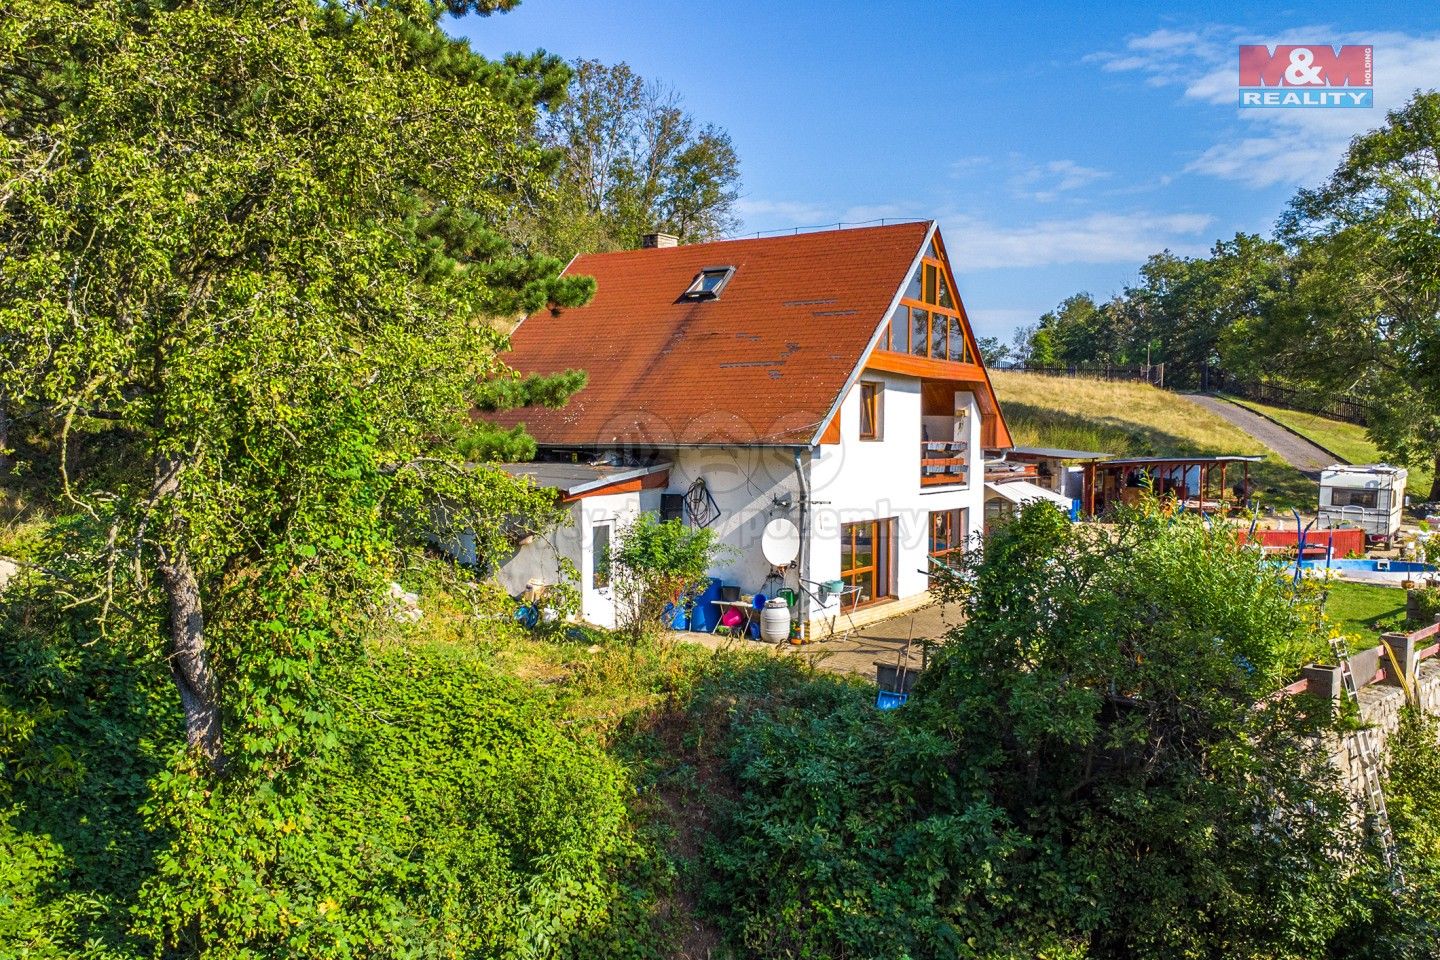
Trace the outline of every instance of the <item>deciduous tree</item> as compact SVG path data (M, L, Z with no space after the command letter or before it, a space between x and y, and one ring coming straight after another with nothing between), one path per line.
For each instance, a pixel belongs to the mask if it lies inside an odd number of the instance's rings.
M1399 463L1440 462L1440 93L1420 93L1388 116L1385 125L1354 140L1342 162L1322 186L1299 192L1281 223L1281 235L1296 250L1298 276L1288 301L1236 338L1237 345L1265 358L1279 372L1317 392L1357 396L1372 407L1371 436L1387 455ZM1440 501L1439 470L1428 498Z
M495 470L464 468L448 440L476 402L518 394L559 399L579 381L487 387L514 378L498 358L507 340L494 318L586 301L594 283L560 275L560 261L517 253L500 230L521 195L543 189L544 147L533 137L537 109L565 89L565 66L543 54L489 63L440 32L442 13L507 9L511 0L334 3L299 0L171 3L14 0L0 16L0 345L0 386L22 457L53 462L57 508L67 518L52 529L47 574L69 598L83 633L148 648L161 633L195 752L220 766L223 722L247 755L284 755L308 721L303 692L311 663L371 610L395 544L424 542L439 503L451 524L475 530L482 556L500 548L506 515L546 512L549 502Z
M545 142L563 156L553 176L553 189L532 205L532 215L525 227L529 242L566 259L578 251L636 248L646 233L667 232L685 243L719 239L737 226L734 208L739 186L739 161L728 134L712 124L703 124L683 109L678 95L652 82L647 82L624 63L608 66L596 60L577 60L568 95L545 115L542 132Z

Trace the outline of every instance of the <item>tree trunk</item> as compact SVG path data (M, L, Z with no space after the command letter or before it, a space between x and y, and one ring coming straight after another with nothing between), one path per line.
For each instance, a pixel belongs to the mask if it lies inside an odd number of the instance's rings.
M1432 484L1428 496L1428 501L1433 503L1440 500L1440 452L1436 452L1434 464L1435 472L1432 480Z
M170 651L169 660L173 677L179 693L186 723L187 742L192 752L205 759L214 771L219 772L224 764L221 740L220 711L204 636L204 620L199 583L184 544L184 531L173 526L160 553L159 571L169 604ZM161 459L156 463L156 477L152 495L157 506L178 495L182 464L177 460Z
M6 450L8 446L10 423L6 410L4 393L0 391L0 482L4 482L7 478L10 467L10 460Z

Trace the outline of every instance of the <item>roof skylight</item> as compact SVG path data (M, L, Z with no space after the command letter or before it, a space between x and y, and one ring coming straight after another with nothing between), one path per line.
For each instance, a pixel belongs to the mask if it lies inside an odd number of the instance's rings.
M704 267L681 297L691 300L705 300L716 299L735 271L733 266Z

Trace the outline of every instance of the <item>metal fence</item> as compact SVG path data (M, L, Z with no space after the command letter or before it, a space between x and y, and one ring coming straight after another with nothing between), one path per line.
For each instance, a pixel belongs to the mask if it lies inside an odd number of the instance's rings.
M1368 406L1350 398L1320 399L1313 394L1270 383L1224 379L1216 388L1231 394L1260 403L1308 412L1364 426L1368 425Z
M1164 363L1147 366L1075 365L1065 366L1038 366L1026 364L999 365L998 369L1055 376L1111 381L1142 382L1164 387Z

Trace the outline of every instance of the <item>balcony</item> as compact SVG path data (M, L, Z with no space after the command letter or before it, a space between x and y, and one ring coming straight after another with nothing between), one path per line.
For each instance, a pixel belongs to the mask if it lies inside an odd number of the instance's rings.
M968 483L967 443L963 441L921 441L921 485L925 487L947 485L963 485Z

